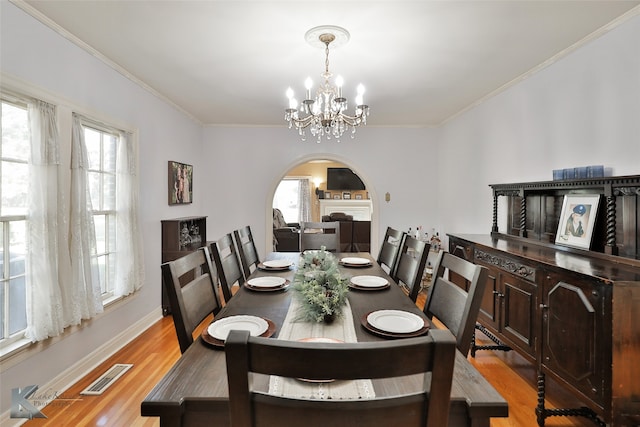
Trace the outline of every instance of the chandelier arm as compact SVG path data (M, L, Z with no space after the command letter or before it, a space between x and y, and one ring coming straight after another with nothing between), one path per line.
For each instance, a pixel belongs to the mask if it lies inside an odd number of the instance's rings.
M294 118L292 117L289 121L294 124L297 128L305 128L312 124L315 120L315 116L312 115L301 118Z

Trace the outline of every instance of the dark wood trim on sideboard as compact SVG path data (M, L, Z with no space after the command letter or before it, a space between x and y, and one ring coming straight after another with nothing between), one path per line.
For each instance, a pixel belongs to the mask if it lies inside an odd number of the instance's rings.
M598 194L602 196L591 248L591 252L596 252L620 256L624 258L640 259L640 196L640 175L592 178L552 181L494 184L490 185L493 192L493 218L491 232L498 233L498 197L505 196L509 198L509 225L505 234L531 239L544 243L553 243L559 217L559 206L564 195L573 194ZM574 248L566 248L565 251L574 251Z

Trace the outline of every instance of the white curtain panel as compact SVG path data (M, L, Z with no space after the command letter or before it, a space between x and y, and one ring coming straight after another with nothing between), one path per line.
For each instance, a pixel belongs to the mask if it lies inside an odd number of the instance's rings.
M63 303L58 271L58 242L59 220L64 217L58 206L58 193L59 139L55 107L42 101L37 101L28 105L31 134L31 155L29 197L28 238L28 272L26 276L27 292L27 327L24 335L33 342L59 335L65 326Z
M126 133L120 133L117 156L116 199L116 240L117 244L115 276L115 294L121 296L126 296L136 291L143 285L145 273L144 275L142 244L138 210L139 202L139 185L137 173L137 162L136 147L133 143L131 135Z
M71 267L72 275L71 279L65 286L65 308L69 324L78 324L81 320L90 318L103 311L101 292L99 278L99 271L96 255L96 241L95 232L88 181L88 156L84 140L84 132L80 117L74 114L72 128L71 173L70 247Z
M299 222L309 222L312 220L311 211L311 196L310 187L311 187L309 179L300 179L299 182L298 200L299 212Z

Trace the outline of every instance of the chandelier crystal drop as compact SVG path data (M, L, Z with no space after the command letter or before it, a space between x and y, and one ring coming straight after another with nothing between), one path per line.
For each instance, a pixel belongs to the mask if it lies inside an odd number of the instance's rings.
M292 88L287 88L286 95L290 105L285 111L285 118L290 129L294 127L298 130L300 136L305 142L307 129L320 143L323 137L328 140L334 138L339 141L344 133L350 130L351 138L355 137L356 128L361 125L366 125L366 119L369 114L369 106L364 103L364 97L365 88L361 83L358 87L355 102L356 107L352 116L347 113L348 105L347 99L343 95L342 88L344 81L341 76L337 76L333 84L331 80L332 74L329 70L329 47L331 43L346 43L349 38L349 33L341 27L329 26L314 27L307 32L305 38L311 44L325 48L325 71L321 75L323 80L317 89L314 97L312 98L313 81L308 77L305 82L306 94L300 106L294 96Z

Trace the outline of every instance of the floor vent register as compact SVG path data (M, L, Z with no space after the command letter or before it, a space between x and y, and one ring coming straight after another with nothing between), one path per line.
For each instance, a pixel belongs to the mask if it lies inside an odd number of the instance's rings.
M107 371L97 379L84 390L79 394L84 395L100 395L110 386L133 366L133 364L115 364Z

